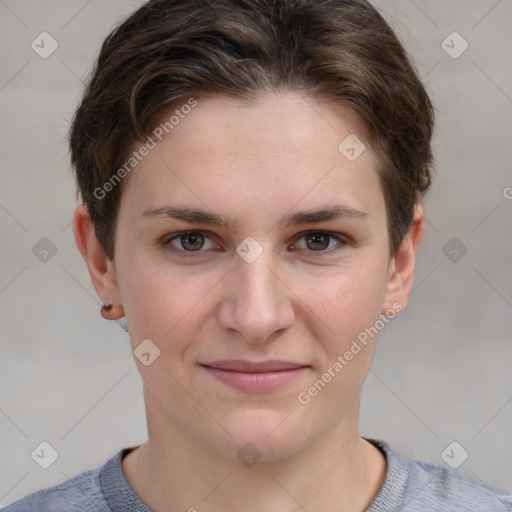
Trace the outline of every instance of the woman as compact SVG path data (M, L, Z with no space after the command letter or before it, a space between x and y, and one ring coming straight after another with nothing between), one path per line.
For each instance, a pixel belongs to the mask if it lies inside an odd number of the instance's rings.
M383 441L358 436L358 416L361 391L380 329L405 307L412 287L416 250L424 228L422 200L431 179L433 108L397 37L375 9L365 1L220 0L209 2L159 0L144 5L108 35L70 131L70 149L81 200L74 217L74 235L102 304L101 314L112 321L125 317L135 360L143 380L149 441L117 452L104 466L30 495L6 508L6 512L39 511L299 510L390 511L498 511L512 508L512 492L480 484L443 467L405 459Z

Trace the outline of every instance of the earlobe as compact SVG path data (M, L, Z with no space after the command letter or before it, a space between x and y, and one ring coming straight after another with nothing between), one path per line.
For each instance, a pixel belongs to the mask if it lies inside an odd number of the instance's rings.
M85 204L79 204L75 210L73 220L73 229L76 245L86 264L95 290L103 303L120 303L120 297L115 268L113 262L109 260L95 233L93 224L92 223ZM121 307L116 306L105 310L106 317L101 309L102 314L105 318L114 319L120 318L125 315Z
M411 293L414 276L417 249L423 234L424 228L424 213L422 203L417 203L414 212L413 219L408 231L404 237L398 251L390 261L389 274L384 301L381 313L385 315L388 310L393 309L393 304L400 304L402 310L406 307L410 293Z

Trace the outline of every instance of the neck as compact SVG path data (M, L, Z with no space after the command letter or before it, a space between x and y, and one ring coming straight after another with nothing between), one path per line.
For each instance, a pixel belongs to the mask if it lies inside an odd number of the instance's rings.
M165 429L158 428L148 415L148 442L135 449L123 459L122 466L126 479L143 502L156 512L181 510L219 512L242 510L249 512L273 511L286 512L296 511L299 507L312 512L339 510L346 512L361 512L367 508L383 484L386 473L386 460L382 453L372 444L358 436L356 421L351 429L333 429L303 449L284 459L269 461L262 460L253 465L243 465L241 461L227 458L174 425L165 424Z

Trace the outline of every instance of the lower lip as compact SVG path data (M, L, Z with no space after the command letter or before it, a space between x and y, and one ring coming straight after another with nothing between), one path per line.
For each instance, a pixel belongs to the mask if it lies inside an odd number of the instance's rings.
M243 372L220 369L202 365L212 375L224 383L236 389L249 392L264 392L273 390L281 387L299 377L309 367L301 367L293 369L267 372Z

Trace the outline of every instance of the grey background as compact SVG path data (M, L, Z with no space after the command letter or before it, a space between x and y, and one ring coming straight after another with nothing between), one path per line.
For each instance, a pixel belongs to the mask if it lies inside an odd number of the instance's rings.
M419 252L415 287L407 310L382 331L372 368L365 383L361 412L361 434L384 439L405 456L444 465L441 452L455 440L470 454L458 471L475 479L512 489L512 272L512 199L511 150L512 118L512 81L510 61L512 44L512 2L507 0L441 1L374 1L389 20L412 55L437 107L436 157L437 175L427 202L428 225ZM0 0L0 37L2 48L0 79L1 153L0 221L2 237L0 288L0 319L2 342L0 402L1 455L0 476L0 504L7 504L36 489L56 484L82 471L99 466L118 449L146 441L146 433L141 383L129 346L127 335L117 323L104 321L87 270L75 246L70 223L75 205L74 186L66 146L67 125L80 97L83 78L89 73L102 41L114 24L141 3L124 1ZM57 461L45 471L29 455L45 439L60 453ZM47 59L40 58L31 47L32 41L45 30L57 40L60 47ZM455 60L441 48L441 42L455 30L469 43L469 48ZM55 255L42 263L31 250L42 237L48 237L58 249ZM454 263L443 252L443 247L455 235L468 251Z

